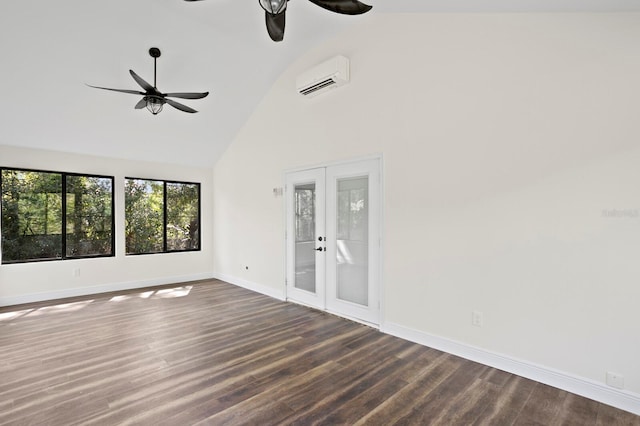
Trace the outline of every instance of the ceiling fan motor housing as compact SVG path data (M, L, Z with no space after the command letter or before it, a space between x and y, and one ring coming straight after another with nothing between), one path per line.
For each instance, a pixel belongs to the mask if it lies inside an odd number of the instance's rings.
M286 9L287 0L259 0L261 7L266 11L271 14L276 15L282 12Z

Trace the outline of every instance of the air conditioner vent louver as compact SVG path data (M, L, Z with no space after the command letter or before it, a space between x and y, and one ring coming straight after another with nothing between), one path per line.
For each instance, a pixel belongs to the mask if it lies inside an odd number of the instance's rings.
M303 95L308 95L317 91L325 88L332 85L334 85L337 83L332 79L327 79L322 81L311 86L301 90L300 93Z
M296 83L297 91L304 96L311 97L324 92L332 88L341 86L349 82L349 60L342 56L337 56L312 68L298 77Z

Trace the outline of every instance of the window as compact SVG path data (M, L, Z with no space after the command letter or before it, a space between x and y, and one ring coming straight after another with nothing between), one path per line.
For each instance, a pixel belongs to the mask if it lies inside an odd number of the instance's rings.
M199 234L200 214L200 189L199 184L188 183L166 182L166 236L167 246L166 250L173 251L196 250L200 248Z
M2 217L1 224L2 263L13 263L43 260L53 260L114 255L113 177L83 175L67 173L2 168L0 176L2 194L1 213Z
M126 254L144 254L200 250L200 183L175 182L132 178L125 178L125 219L126 223L125 236Z
M99 254L113 254L113 231L114 227L113 204L113 178L92 176L72 175L65 175L66 187L66 221L66 253L68 257L89 256Z

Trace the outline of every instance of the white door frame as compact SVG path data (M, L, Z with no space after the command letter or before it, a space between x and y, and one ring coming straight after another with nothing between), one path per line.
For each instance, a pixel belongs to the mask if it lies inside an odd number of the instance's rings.
M383 322L384 293L383 270L383 233L384 213L383 158L381 154L354 159L289 169L284 171L285 192L285 238L285 275L286 279L285 288L285 299L295 303L299 303L323 310L378 328ZM323 168L329 168L344 165L351 165L355 163L362 163L371 160L377 160L377 174L378 182L374 187L376 192L370 193L371 201L377 203L378 211L376 224L370 225L370 232L372 225L376 227L371 234L376 234L377 244L374 250L377 260L369 263L370 275L375 277L372 287L373 298L371 302L377 305L377 319L368 318L364 319L338 312L326 306L326 296L323 296L325 302L311 301L302 300L291 293L293 277L290 273L296 269L290 267L293 263L292 251L289 247L288 238L294 237L293 229L289 229L293 221L290 216L294 210L290 208L291 196L288 185L287 178L291 173L298 173ZM331 254L327 251L326 255Z

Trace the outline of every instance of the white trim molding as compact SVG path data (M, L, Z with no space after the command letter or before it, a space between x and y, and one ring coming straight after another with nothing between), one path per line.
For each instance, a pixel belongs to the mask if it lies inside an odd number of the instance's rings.
M158 286L182 283L201 280L212 279L213 275L209 273L202 273L189 275L166 277L154 279L116 283L95 286L72 288L49 292L36 293L14 296L4 297L0 297L0 307L5 306L9 306L74 297L91 295L111 292Z
M467 359L476 362L564 390L635 414L640 415L640 395L630 392L616 389L592 380L572 375L568 373L507 356L495 353L456 341L426 333L390 322L384 322L381 327L382 332Z
M286 299L284 284L282 289L277 289L250 281L225 274L221 273L214 273L214 278L218 279L237 286L283 301L287 300Z

